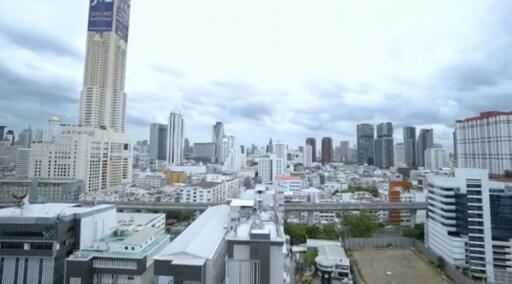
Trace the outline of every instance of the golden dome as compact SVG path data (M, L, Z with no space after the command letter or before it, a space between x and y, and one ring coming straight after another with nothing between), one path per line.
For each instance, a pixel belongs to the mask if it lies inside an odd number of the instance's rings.
M50 116L48 120L48 122L60 122L60 117L55 115L51 116Z

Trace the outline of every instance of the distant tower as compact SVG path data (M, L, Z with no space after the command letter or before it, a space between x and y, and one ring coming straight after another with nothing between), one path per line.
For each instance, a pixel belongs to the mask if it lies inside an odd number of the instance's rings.
M312 162L315 162L317 157L316 156L316 139L313 137L309 137L307 138L306 139L306 146L309 145L311 146L312 157L311 158Z
M332 162L333 156L333 147L332 138L330 137L324 137L322 138L321 151L322 151L321 156L321 160L322 164L326 164Z
M425 150L434 146L433 137L433 129L421 129L419 134L418 137L416 145L416 150L417 166L420 167L425 167Z
M224 151L223 147L224 145L223 143L225 135L224 131L224 127L222 122L215 122L217 123L213 126L212 133L212 141L215 145L215 151L216 163L223 163L224 161Z
M0 126L0 141L3 141L4 139L5 128L8 126Z
M88 24L87 42L83 83L80 101L80 125L110 129L116 132L124 132L126 119L126 104L125 81L127 48L130 6L130 0L106 0L102 1L90 1Z
M364 123L366 124L361 124L357 125L357 161L359 165L365 165L363 164L373 165L374 161L374 127L372 124L368 124Z
M184 128L184 123L183 116L180 114L175 112L171 112L169 117L168 132L168 137L167 160L168 164L171 165L181 164L183 161L183 150Z
M150 130L149 151L150 159L155 160L164 161L167 159L168 135L168 125L164 124L154 123L150 123Z
M416 128L411 126L407 126L409 127L404 127L403 131L404 149L404 156L405 162L408 167L414 170L417 166L416 149Z
M394 152L393 131L393 127L391 121L386 123L381 123L377 125L377 137L375 140L374 157L374 165L380 168L387 169L394 165Z

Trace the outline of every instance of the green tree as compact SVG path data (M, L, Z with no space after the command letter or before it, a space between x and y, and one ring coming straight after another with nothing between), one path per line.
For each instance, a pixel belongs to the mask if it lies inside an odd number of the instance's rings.
M178 221L179 222L188 221L192 219L194 215L194 211L190 210L169 210L167 211L166 212L166 219L174 219Z
M347 234L352 237L362 237L366 238L370 237L375 232L378 227L377 223L374 216L366 211L362 210L357 214L348 214L344 216L343 223Z
M291 223L285 221L284 226L285 234L289 235L290 239L291 245L296 245L301 244L306 242L306 231L307 225L303 224L299 224Z
M414 228L410 228L403 231L402 235L405 237L413 238L422 241L424 241L424 225L422 224L416 224Z
M318 255L318 251L315 249L307 249L306 253L305 254L305 263L310 267L315 265L315 260Z
M322 238L322 234L323 234L322 230L320 227L313 225L306 227L306 234L307 238L314 239Z
M328 239L335 240L339 238L340 234L335 224L327 224L323 226L323 234L326 239Z
M512 178L512 170L505 170L504 175L506 177Z

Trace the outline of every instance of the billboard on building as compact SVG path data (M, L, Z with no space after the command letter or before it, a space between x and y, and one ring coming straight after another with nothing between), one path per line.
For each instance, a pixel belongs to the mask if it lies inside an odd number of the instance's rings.
M113 19L113 13L114 9L113 0L90 0L89 14L88 27L88 31L94 31L99 32L112 31Z
M115 30L117 35L126 42L127 42L128 38L129 22L130 4L130 0L118 0L118 2L116 14L116 25Z

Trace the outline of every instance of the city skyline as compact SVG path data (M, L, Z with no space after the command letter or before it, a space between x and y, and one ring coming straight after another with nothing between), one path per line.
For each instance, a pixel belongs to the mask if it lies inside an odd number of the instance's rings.
M193 141L208 141L208 131L214 121L223 121L242 144L264 144L269 137L286 141L291 145L302 145L305 137L332 136L334 142L347 139L354 145L356 124L365 122L376 124L381 121L391 121L395 126L395 142L401 142L401 128L406 125L434 129L437 141L447 149L452 149L452 132L456 120L487 110L507 111L510 106L501 104L511 87L506 79L511 59L505 49L512 38L505 22L508 3L479 3L457 10L461 3L452 2L440 14L436 0L420 7L403 3L396 12L378 3L370 7L340 3L326 3L321 6L303 3L281 3L268 12L263 3L248 8L236 4L224 9L229 3L219 2L199 11L190 3L165 2L144 6L137 2L133 3L130 27L130 48L127 61L127 133L132 141L146 139L150 122L164 123L169 109L180 108L184 116L191 118L184 135ZM0 14L1 72L0 87L6 95L0 97L2 104L11 106L1 114L0 119L18 133L29 125L39 129L50 115L60 115L64 123L78 123L77 104L79 99L84 65L88 1L43 3L35 0L21 3L5 2L0 5ZM436 47L439 27L444 21L452 24L442 32L448 40L442 47ZM287 45L305 42L314 42L286 55ZM352 39L343 52L338 49L342 35ZM315 43L321 46L328 40L332 40L331 46L321 55ZM307 14L314 24L294 27ZM246 44L257 50L257 56L245 56ZM399 21L412 24L411 30L396 27ZM362 63L376 63L380 68L362 68ZM293 60L298 56L306 58L297 68ZM339 31L333 39L321 31ZM195 11L189 20L179 13ZM65 21L56 15L63 11L69 15ZM366 24L356 18L367 16L372 19ZM264 42L275 42L279 48L271 49ZM419 54L429 57L419 62L413 59ZM278 17L286 11L289 22ZM485 21L485 15L493 15L494 21ZM167 40L157 36L165 31ZM381 26L383 31L381 36L376 32ZM396 40L403 50L396 50ZM498 43L489 38L502 38ZM314 21L321 15L324 21ZM203 28L208 22L212 28ZM261 57L269 59L258 63ZM234 14L247 16L238 18Z

